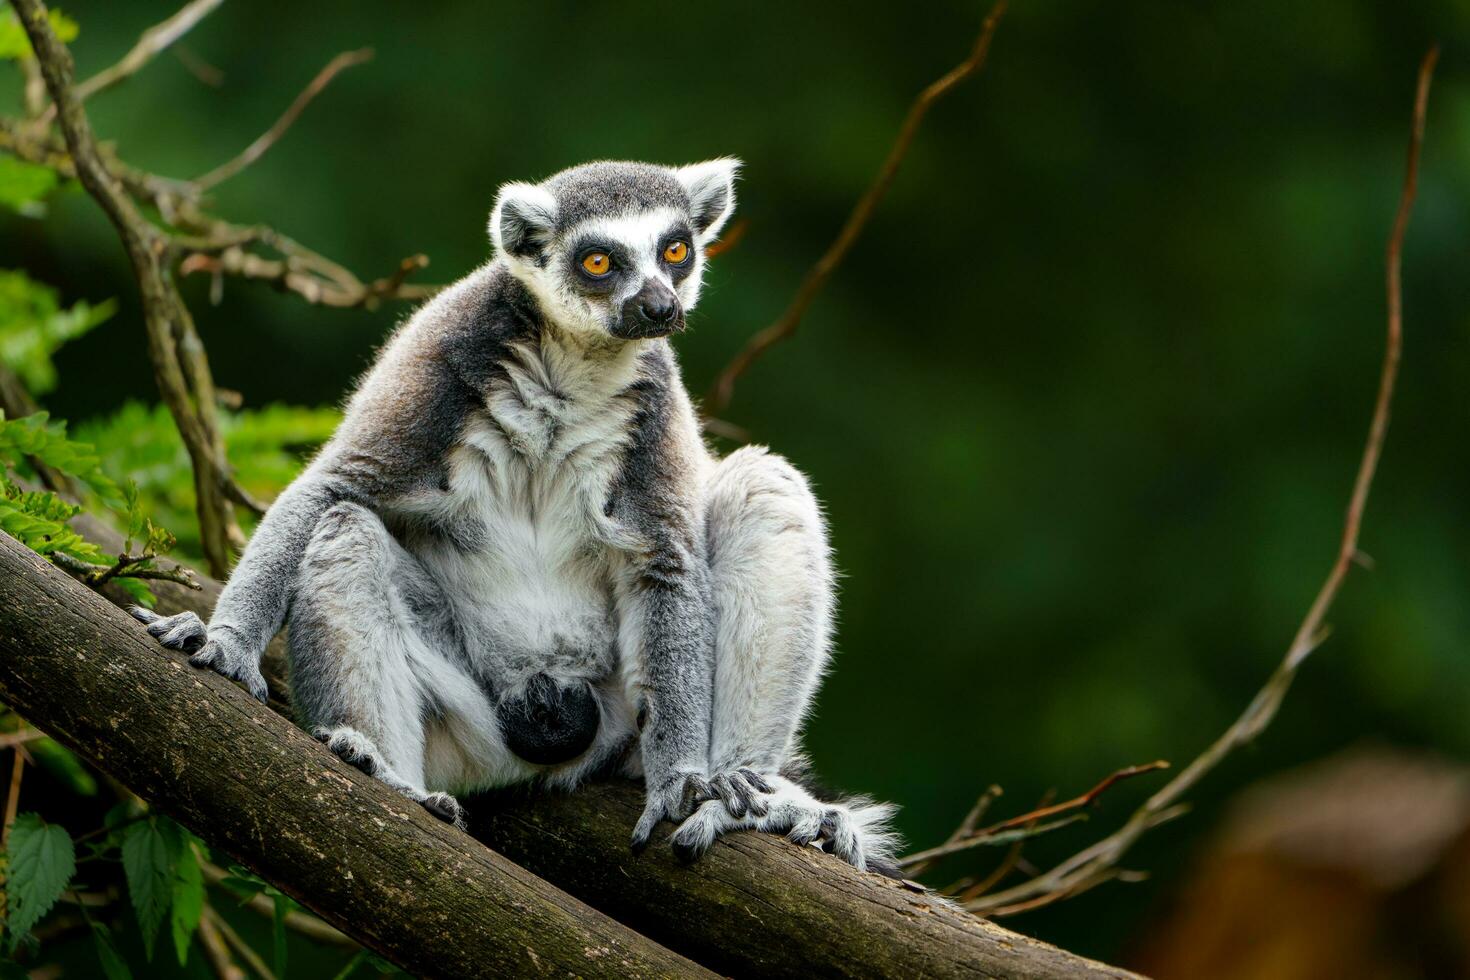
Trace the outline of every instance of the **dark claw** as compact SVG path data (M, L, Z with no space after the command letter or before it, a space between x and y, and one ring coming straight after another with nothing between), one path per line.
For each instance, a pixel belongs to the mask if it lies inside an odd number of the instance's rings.
M459 816L458 807L448 799L441 797L435 796L421 801L421 805L431 814L442 821L453 825Z
M774 792L774 787L762 776L751 769L747 768L742 768L737 771L756 789L764 793L769 793Z
M702 849L695 844L681 840L676 836L671 842L671 847L677 860L684 864L692 863L701 856Z

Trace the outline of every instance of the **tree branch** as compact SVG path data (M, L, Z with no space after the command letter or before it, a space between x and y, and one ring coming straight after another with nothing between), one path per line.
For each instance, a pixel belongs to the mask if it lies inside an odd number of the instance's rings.
M192 669L184 656L165 651L123 613L8 537L0 534L0 700L196 833L212 847L245 865L358 941L418 975L457 977L515 975L536 971L587 976L708 976L705 971L589 908L429 815L424 809L337 759L317 742L213 673Z
M847 977L985 975L998 978L1125 977L1132 974L1086 960L965 914L915 885L859 872L835 858L767 834L741 833L722 838L695 866L680 865L666 847L654 847L635 859L628 849L629 833L643 806L641 787L631 782L590 784L568 795L515 790L467 800L473 834L499 853L671 949L728 975L773 977ZM190 610L208 619L220 585L200 575L198 593L165 583L156 587L159 613L169 614ZM285 672L284 638L274 639L263 663L275 711L291 710L279 696ZM82 514L73 522L86 536L110 550L119 539L115 532ZM0 635L6 634L9 603L0 589ZM125 593L107 592L116 604L130 603Z
M202 191L208 191L234 176L257 160L275 144L294 123L308 105L331 81L336 75L347 68L367 62L375 55L372 48L340 53L323 68L297 97L273 126L249 145L236 157L192 181L195 187Z
M1006 9L1006 0L998 0L987 17L968 57L919 93L912 105L887 156L870 186L859 199L837 237L805 277L791 303L775 322L752 337L722 371L704 399L703 408L706 413L718 414L728 407L736 382L769 349L794 335L806 311L859 237L894 179L927 113L934 103L983 67L995 32Z
M222 4L224 0L192 0L170 17L144 31L134 46L120 61L77 85L75 91L77 99L83 101L123 81L140 70L187 33L198 23Z
M166 264L168 245L166 236L142 216L121 183L102 159L82 104L71 86L73 66L69 50L56 38L41 0L12 0L31 44L57 111L59 124L79 180L108 216L123 242L141 290L150 354L157 384L183 439L193 465L202 546L212 571L219 576L229 567L231 554L244 540L222 489L229 473L217 419L213 382L197 331Z
M1401 354L1402 332L1401 261L1403 242L1417 189L1418 172L1431 79L1438 56L1438 46L1429 49L1419 68L1404 183L1386 250L1387 336L1372 418L1349 501L1335 561L1290 644L1281 663L1235 722L1209 747L1159 791L1149 798L1119 830L1026 883L970 901L966 907L980 914L999 915L1028 910L1074 895L1116 876L1116 864L1144 833L1182 813L1180 799L1232 752L1255 738L1270 724L1303 662L1326 636L1324 620L1357 556L1361 522L1384 443Z

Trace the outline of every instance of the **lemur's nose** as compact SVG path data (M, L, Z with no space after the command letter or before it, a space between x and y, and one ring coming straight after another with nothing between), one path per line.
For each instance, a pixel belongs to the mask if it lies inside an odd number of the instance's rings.
M664 324L673 319L679 311L679 304L675 295L660 283L655 282L647 285L640 291L638 298L640 311L645 318L653 323Z

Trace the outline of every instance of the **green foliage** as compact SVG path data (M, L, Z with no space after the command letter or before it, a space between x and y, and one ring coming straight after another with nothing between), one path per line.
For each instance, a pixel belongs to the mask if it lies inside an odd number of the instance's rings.
M49 738L41 738L27 744L27 750L38 765L60 779L73 794L85 797L95 796L98 791L97 780L73 752Z
M45 823L37 813L25 813L18 816L12 828L7 853L7 897L9 946L12 951L60 897L75 872L76 863L74 843L65 828Z
M15 11L8 4L0 13L0 59L13 60L32 55L31 45ZM78 23L55 8L47 13L53 31L63 43L69 43L78 36L79 28Z
M112 943L109 930L103 925L88 918L88 923L92 933L94 944L104 976L108 980L131 980L132 975L131 971Z
M198 557L201 551L194 518L195 494L189 458L166 407L129 401L111 416L78 426L78 435L94 446L108 472L128 472L137 485L140 507L166 525L180 529L179 554ZM241 485L259 499L271 500L301 471L307 454L329 438L340 420L340 413L334 408L309 408L272 405L259 409L221 413L221 425L230 462Z
M120 488L102 469L101 462L91 445L67 439L65 423L50 423L44 411L21 419L7 421L0 412L0 504L0 528L39 554L50 556L61 554L94 567L91 581L119 566L110 578L142 604L150 607L156 602L151 590L135 573L156 568L156 557L173 549L176 540L170 532L158 526L144 513L142 497L133 482ZM5 475L4 469L25 471L31 457L86 483L102 502L119 514L127 534L128 562L106 555L67 524L82 510L49 491L24 491ZM132 555L134 542L141 544L141 554Z
M162 818L149 818L127 828L122 838L121 854L129 891L147 956L151 961L156 933L168 913L173 900L175 882L185 849L183 832L173 821Z
M116 301L108 300L95 305L80 300L68 308L62 308L57 290L33 280L21 271L0 270L0 359L18 375L32 394L43 395L55 389L58 377L51 357L63 344L86 333L112 316L116 310ZM0 156L0 203L19 208L38 199L54 186L55 178L51 171ZM50 175L50 183L40 175Z
M7 420L0 411L0 460L8 460L12 467L25 467L27 457L34 457L49 466L86 483L107 507L126 512L129 504L121 488L102 470L100 458L90 444L69 440L65 422L50 422L48 413L42 411L19 419Z
M202 873L192 837L183 831L184 843L174 870L170 914L171 932L178 961L181 966L185 965L194 934L200 922L204 903L204 885Z
M9 156L0 156L0 206L8 207L28 217L44 217L45 210L42 200L57 187L58 179L56 172L47 167L29 163ZM0 328L3 328L4 318L0 315Z

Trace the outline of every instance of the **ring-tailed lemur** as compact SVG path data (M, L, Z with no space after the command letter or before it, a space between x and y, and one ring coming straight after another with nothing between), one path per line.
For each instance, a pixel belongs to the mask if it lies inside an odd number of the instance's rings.
M682 821L671 841L679 855L692 859L726 831L750 827L821 845L859 867L886 867L895 841L884 829L890 807L867 802L823 803L792 779L798 731L829 658L835 580L822 515L804 477L782 458L752 446L718 460L707 450L668 341L698 299L706 249L732 212L738 160L723 159L685 167L606 162L574 167L539 183L503 186L489 223L497 257L431 300L394 334L357 390L334 437L268 511L226 586L207 628L192 612L170 617L134 610L154 637L265 697L259 661L271 636L288 625L292 700L300 719L332 750L447 820L461 821L457 792L538 779L568 787L596 770L617 767L645 779L647 804L632 836L639 850L662 819Z

